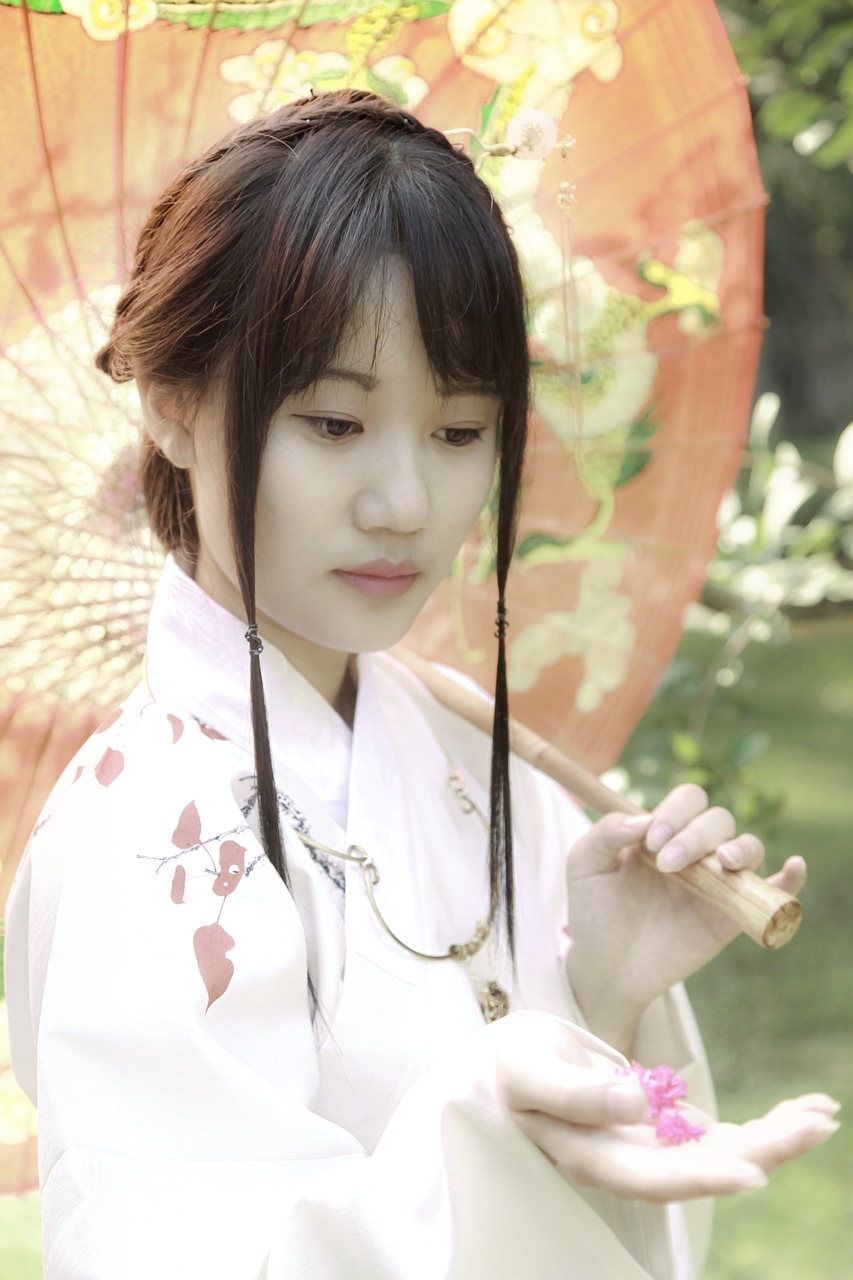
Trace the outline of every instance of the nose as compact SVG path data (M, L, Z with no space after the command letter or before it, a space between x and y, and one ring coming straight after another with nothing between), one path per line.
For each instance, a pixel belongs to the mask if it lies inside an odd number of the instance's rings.
M423 448L402 439L373 459L373 465L356 493L354 508L355 525L365 531L387 530L401 534L412 534L421 530L426 524L430 505L428 480Z

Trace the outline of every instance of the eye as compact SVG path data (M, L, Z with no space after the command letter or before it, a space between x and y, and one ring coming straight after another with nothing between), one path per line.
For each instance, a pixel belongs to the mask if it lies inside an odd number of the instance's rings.
M322 439L331 440L340 440L348 438L351 434L357 434L361 432L361 428L359 424L350 420L340 419L332 417L312 417L305 420L309 423L311 431Z
M436 435L446 443L454 447L463 447L474 443L483 439L485 428L480 428L456 426L450 426L439 430Z

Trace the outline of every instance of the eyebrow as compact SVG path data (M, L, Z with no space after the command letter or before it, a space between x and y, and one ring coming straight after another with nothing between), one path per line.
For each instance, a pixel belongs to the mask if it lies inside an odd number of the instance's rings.
M376 388L378 381L374 375L359 371L334 367L325 369L315 380L315 384L328 381L353 382L367 392L371 392Z
M362 371L336 367L331 367L324 370L314 381L314 385L329 381L350 382L356 384L366 392L372 392L378 386L378 380L375 375ZM457 396L468 395L497 396L497 391L493 383L473 380L455 383L447 383L440 393L442 399L451 399Z

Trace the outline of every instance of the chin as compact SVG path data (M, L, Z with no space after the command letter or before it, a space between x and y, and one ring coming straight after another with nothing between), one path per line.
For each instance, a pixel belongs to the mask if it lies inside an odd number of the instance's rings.
M351 653L372 653L384 651L400 643L412 628L422 605L415 611L407 610L405 617L395 621L390 619L376 620L373 625L350 628L348 636L343 627L338 633L329 647Z

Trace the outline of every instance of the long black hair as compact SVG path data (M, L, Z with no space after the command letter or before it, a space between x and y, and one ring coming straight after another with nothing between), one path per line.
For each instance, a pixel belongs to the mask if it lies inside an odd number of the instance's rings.
M250 628L256 624L254 511L270 420L284 398L313 384L332 363L365 295L391 254L402 256L408 268L424 348L440 389L469 381L493 386L500 401L498 504L496 539L498 615L504 617L506 579L512 552L526 436L529 378L523 287L515 250L499 210L471 163L444 135L375 95L349 89L305 99L238 128L180 173L157 203L139 237L134 273L120 301L109 341L97 355L98 367L120 382L137 376L200 401L215 374L222 394L230 530L239 587ZM513 875L504 625L500 622L491 775L490 899L492 919L503 919L510 950L514 953ZM193 563L199 549L189 475L175 468L149 439L145 444L142 479L152 525L164 546ZM261 835L267 856L290 886L279 821L260 662L251 656L252 715Z

